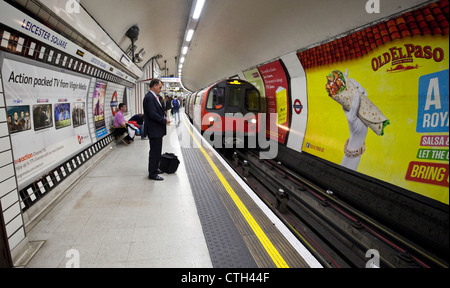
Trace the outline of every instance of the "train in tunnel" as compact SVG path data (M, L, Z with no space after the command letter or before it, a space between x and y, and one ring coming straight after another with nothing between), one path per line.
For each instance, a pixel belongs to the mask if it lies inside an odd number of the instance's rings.
M269 120L256 130L278 144L278 153L276 159L291 169L350 202L357 203L368 213L374 217L392 223L401 230L411 232L415 238L432 243L438 251L449 252L445 244L449 236L442 224L448 222L448 185L449 181L448 154L449 137L448 86L448 19L444 15L448 8L448 1L439 1L423 8L408 12L396 17L353 32L338 39L324 43L312 48L288 54L266 63L238 73L239 77L222 81L221 83L248 81L257 88L263 102L261 113L275 114L277 126L271 130ZM199 131L203 132L211 127L200 123L208 111L207 99L212 100L213 85L187 96L186 113ZM231 95L226 94L225 104L230 100ZM222 124L227 121L221 114ZM423 19L429 19L427 27Z
M313 44L285 51L233 72L221 80L217 78L193 92L184 94L186 116L200 133L231 133L231 144L237 144L242 136L258 136L277 145L276 160L292 170L351 203L355 203L371 216L398 229L439 254L449 255L448 209L449 198L449 1L439 0L424 3L383 19L379 19ZM148 91L149 79L160 78L170 84L171 77L164 77L164 70L158 63L158 56L148 57L148 63L140 68L130 62L123 48L118 47L118 58L114 60L90 41L84 39L82 33L60 23L55 14L44 20L14 1L2 1L0 32L0 108L1 146L0 188L10 191L17 190L18 200L5 208L14 207L14 211L6 221L11 232L8 236L11 248L20 247L19 243L25 238L25 224L20 218L30 221L53 199L47 195L59 193L58 185L71 174L74 178L84 165L112 141L111 122L119 103L125 102L130 108L130 115L142 112L142 101ZM222 70L211 60L203 72ZM276 115L260 121L262 115ZM102 37L108 33L99 28ZM28 116L32 124L25 124Z
M189 94L186 98L186 103L185 112L189 119L197 130L203 134L207 131L222 138L219 145L221 146L232 145L241 142L240 146L245 145L245 138L252 137L256 137L259 130L258 117L259 113L265 113L263 100L258 89L249 82L241 80L232 79L218 82L200 91Z

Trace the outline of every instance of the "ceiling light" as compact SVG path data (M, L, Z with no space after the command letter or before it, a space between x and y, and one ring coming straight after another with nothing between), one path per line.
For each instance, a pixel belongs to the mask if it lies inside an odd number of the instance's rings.
M196 6L194 11L193 18L194 19L196 20L199 19L204 5L205 4L205 0L197 0Z
M180 63L183 64L185 60L185 57L183 57L180 59Z
M179 69L182 69L183 65L184 64L180 64L179 67Z
M188 50L189 47L187 46L185 46L182 51L183 56L184 55L187 54Z
M193 29L190 29L187 34L186 41L189 42L191 41L193 37L194 31Z

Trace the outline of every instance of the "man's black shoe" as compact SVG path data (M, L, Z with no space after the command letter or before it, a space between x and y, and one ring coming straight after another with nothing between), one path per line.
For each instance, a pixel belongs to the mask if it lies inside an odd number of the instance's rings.
M152 177L149 176L149 179L157 181L163 181L164 179L164 178L160 176Z

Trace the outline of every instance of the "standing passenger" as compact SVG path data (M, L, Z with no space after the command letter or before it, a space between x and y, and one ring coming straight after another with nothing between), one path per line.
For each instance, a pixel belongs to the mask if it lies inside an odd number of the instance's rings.
M174 100L172 101L173 111L174 122L180 123L180 114L179 116L180 103L177 98L177 96L174 96ZM178 122L177 120L178 118Z
M150 146L148 170L149 174L148 178L153 180L160 181L165 180L157 174L163 174L158 168L161 157L163 138L167 133L167 127L170 123L170 120L166 118L165 111L158 97L159 94L162 88L162 82L158 79L153 79L150 84L150 92L144 97L143 105L145 118L144 125L144 135L149 137Z
M171 120L171 111L172 107L171 102L169 96L165 96L164 103L164 105L163 105L166 112L167 119Z

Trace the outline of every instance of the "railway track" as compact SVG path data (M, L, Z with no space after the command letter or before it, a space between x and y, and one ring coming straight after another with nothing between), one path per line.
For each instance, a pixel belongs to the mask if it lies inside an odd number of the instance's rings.
M448 263L392 230L366 215L361 211L338 198L333 191L329 191L291 171L275 160L260 160L258 150L217 149L218 151L255 192L290 229L305 246L314 254L324 267L333 268L364 267L399 268L448 268Z

